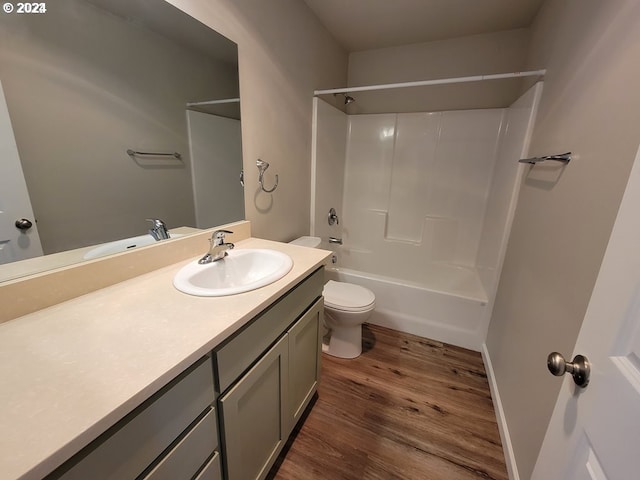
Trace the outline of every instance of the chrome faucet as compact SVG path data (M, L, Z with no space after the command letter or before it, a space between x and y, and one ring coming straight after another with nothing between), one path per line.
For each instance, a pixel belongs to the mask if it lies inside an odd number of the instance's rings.
M157 241L171 238L167 230L166 225L162 220L153 218L148 218L147 221L152 222L152 226L148 233Z
M228 254L228 250L233 249L235 244L231 243L225 243L225 234L231 234L234 232L227 230L215 230L210 240L210 247L209 252L202 257L198 262L200 264L206 264L224 259Z

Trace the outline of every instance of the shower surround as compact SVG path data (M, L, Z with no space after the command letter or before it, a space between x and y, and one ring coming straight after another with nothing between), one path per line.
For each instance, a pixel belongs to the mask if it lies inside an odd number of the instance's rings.
M478 350L484 342L517 196L522 170L517 160L526 154L529 134L542 86L539 82L509 108L442 112L347 115L315 98L314 148L312 190L312 234L322 237L324 248L335 250L338 262L329 272L329 277L363 285L375 291L377 307L369 322ZM328 226L327 215L330 207L335 207L341 220L338 225ZM342 237L343 246L326 243L329 236Z

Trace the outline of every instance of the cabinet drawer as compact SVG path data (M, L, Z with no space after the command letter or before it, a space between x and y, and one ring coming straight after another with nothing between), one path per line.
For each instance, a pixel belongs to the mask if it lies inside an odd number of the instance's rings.
M148 475L143 477L146 480L176 480L183 479L188 480L192 478L218 446L217 433L216 411L212 408L174 448L158 463Z
M139 475L206 409L214 402L213 372L210 358L206 356L155 394L50 476L51 479L78 480L90 479L95 480L108 479L119 480L134 479Z
M215 453L211 460L207 464L202 471L194 480L222 480L222 477L220 461L220 456L218 452Z
M223 392L266 350L303 312L305 308L321 296L324 283L324 268L320 268L313 273L221 347L214 352L214 360L217 367L218 391Z

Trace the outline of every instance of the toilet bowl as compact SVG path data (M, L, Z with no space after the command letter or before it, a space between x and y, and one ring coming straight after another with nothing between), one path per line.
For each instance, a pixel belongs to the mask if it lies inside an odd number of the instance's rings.
M329 280L325 285L323 290L325 313L325 325L329 330L323 341L323 352L336 357L349 359L358 357L362 351L362 324L368 320L375 307L375 295L367 288L354 284ZM313 248L317 248L321 242L320 238L304 236L289 243Z
M330 355L342 358L356 358L362 353L362 324L368 320L375 307L375 295L367 288L354 284L329 280L325 285L323 291L325 310L325 324L330 330L328 343L323 343L323 351Z

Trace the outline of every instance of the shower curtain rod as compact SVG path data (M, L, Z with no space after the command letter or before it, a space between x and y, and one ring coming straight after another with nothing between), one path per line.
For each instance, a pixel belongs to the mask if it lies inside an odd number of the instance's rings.
M209 101L193 102L189 102L185 105L188 106L197 106L210 105L219 104L234 103L238 103L240 102L240 98L231 98L229 99L215 100Z
M340 88L321 90L315 90L314 95L338 93L346 93L366 91L400 88L423 86L461 83L500 79L535 76L545 76L546 69L538 70L497 74L480 75L464 77L457 77L441 79L408 82L388 84Z

